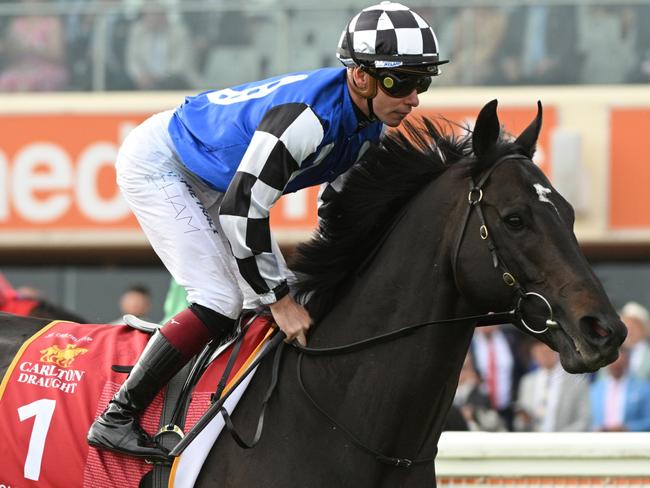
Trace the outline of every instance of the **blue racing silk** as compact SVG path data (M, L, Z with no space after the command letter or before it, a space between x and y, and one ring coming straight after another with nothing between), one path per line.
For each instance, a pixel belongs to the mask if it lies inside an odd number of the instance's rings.
M216 91L209 91L187 99L176 111L169 124L169 133L183 164L217 191L225 193L220 209L220 223L232 249L242 276L260 296L262 303L273 303L289 291L273 252L269 221L270 208L283 194L334 180L349 169L370 144L379 142L383 126L380 122L360 123L348 90L345 68L326 68L313 71L299 72Z
M278 108L280 118L283 114L281 106L287 104L306 104L315 114L323 127L323 136L317 147L301 164L301 174L294 177L284 189L283 193L294 192L303 188L333 181L337 176L345 172L356 160L364 141L378 142L382 127L382 123L372 123L358 130L358 122L346 83L345 68L325 68L319 70L294 73L221 90L205 92L193 97L187 97L185 101L176 111L169 125L169 132L183 164L217 190L225 192L239 166L255 132L261 121L271 109ZM292 117L292 112L287 110L285 116ZM323 147L327 154L323 157Z

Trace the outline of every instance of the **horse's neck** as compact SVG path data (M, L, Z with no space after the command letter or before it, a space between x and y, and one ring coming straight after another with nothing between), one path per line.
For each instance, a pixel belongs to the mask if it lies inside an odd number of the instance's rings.
M346 291L344 296L318 326L310 341L312 347L337 345L356 341L420 322L450 318L457 314L460 300L452 275L450 254L460 225L450 213L454 208L435 193L434 189L427 189L417 196L367 268ZM416 332L410 336L345 357L332 358L328 366L340 391L360 390L347 401L342 411L356 411L362 424L367 421L368 435L386 435L392 438L375 440L400 447L414 442L423 445L428 434L422 427L427 424L431 431L438 434L455 390L458 373L471 337L471 326L434 325ZM372 429L374 421L387 425L386 429Z
M445 178L430 185L414 197L383 242L370 263L348 283L340 298L323 322L333 322L332 328L325 326L328 338L351 337L386 331L410 323L451 317L467 311L459 309L464 305L456 288L451 264L456 240L460 232L464 207L457 203L458 197L449 198L458 192L444 184L447 180L455 181L454 186L460 185L454 178ZM358 322L352 330L335 326L345 316Z

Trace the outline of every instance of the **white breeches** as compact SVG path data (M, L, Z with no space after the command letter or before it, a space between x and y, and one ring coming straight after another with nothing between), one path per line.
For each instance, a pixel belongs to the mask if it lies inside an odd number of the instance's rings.
M166 111L150 117L128 135L119 151L116 164L117 182L123 196L134 213L153 248L175 280L186 289L188 302L202 305L231 318L237 318L242 308L255 308L261 305L257 295L241 276L219 221L219 207L224 194L211 188L202 180L186 170L175 151L167 127L173 111ZM284 274L288 279L291 274L287 268L277 244L273 239L273 249Z

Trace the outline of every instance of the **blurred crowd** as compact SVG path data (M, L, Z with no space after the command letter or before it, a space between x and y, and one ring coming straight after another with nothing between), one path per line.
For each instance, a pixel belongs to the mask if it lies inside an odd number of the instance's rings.
M628 335L617 360L595 374L575 375L566 373L561 366L558 354L541 342L519 332L511 326L492 326L477 328L470 349L463 366L447 430L545 432L597 432L650 431L650 315L645 307L635 302L628 302L619 313L628 330Z
M241 44L243 39L250 40L241 12L200 12L180 13L171 2L163 0L121 1L91 0L71 2L64 0L0 0L0 8L8 3L21 5L20 13L0 15L0 91L81 91L97 89L120 90L164 90L194 88L209 85L205 80L210 48L217 46L231 46ZM52 9L42 9L43 5L52 5ZM219 66L224 72L228 66Z
M0 92L26 91L99 90L180 90L230 86L283 72L337 65L333 50L339 35L357 5L316 11L307 3L298 8L284 1L256 1L257 10L245 10L231 0L221 0L208 10L184 8L179 0L44 0L0 0ZM431 20L438 35L443 56L452 60L436 83L448 85L489 85L649 83L650 77L650 2L595 4L582 2L578 5L547 3L504 6L495 1L493 6L436 6L437 1L408 3Z
M539 5L526 5L514 7L476 7L460 9L443 23L440 38L440 45L449 47L449 56L452 61L440 81L451 84L498 85L599 84L646 83L650 81L650 34L647 28L650 23L650 5L626 5L619 3L608 5L545 5L541 1Z

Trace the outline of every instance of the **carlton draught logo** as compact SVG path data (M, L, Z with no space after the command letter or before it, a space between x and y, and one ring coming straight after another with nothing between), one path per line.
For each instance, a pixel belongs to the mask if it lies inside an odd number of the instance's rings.
M41 355L39 361L24 361L20 363L19 370L18 383L36 386L47 389L56 389L66 393L75 393L77 386L84 376L86 371L70 368L74 361L80 356L86 353L88 349L69 344L62 348L55 344L39 351Z
M77 356L84 354L88 351L88 349L76 347L72 344L67 344L64 349L60 349L56 344L40 351L43 354L39 360L44 363L53 363L64 368L68 368Z

